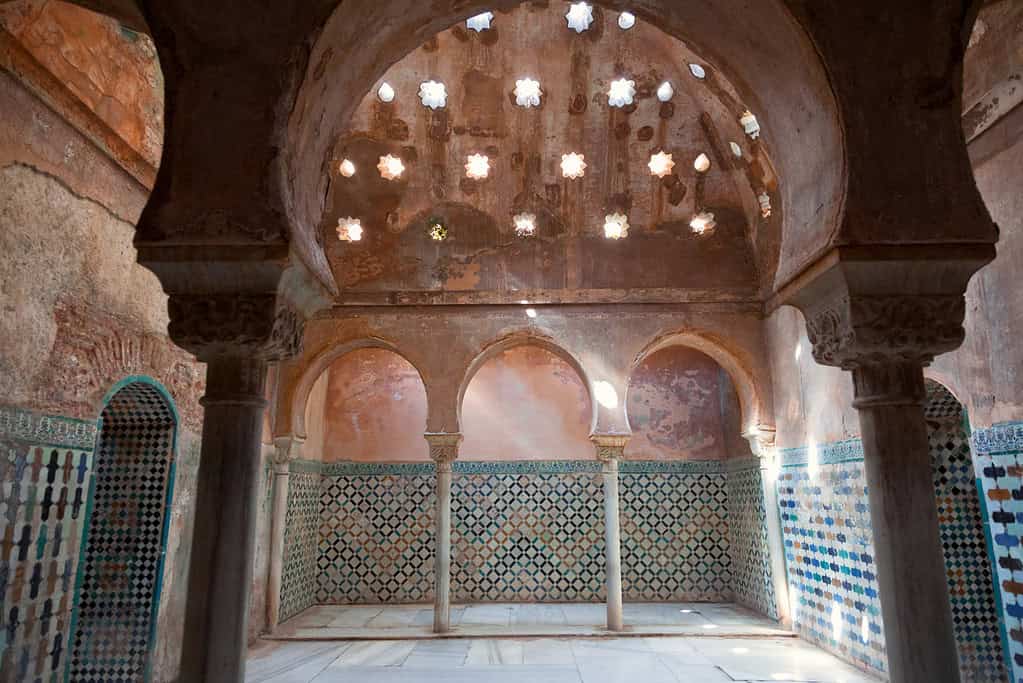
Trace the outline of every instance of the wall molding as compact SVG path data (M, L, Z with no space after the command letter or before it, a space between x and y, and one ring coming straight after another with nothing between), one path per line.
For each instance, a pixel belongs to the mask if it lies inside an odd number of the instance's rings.
M1001 452L1016 451L1023 451L1023 422L1016 421L997 424L989 428L972 430L971 445L975 455L988 455Z
M601 463L594 460L568 460L558 461L454 461L453 472L455 476L500 474L505 475L534 475L538 476L583 473L597 474L601 472ZM432 476L435 472L434 463L376 463L345 461L326 463L304 460L296 460L291 463L292 471L312 472L327 476ZM676 474L683 475L722 474L728 471L727 461L621 461L619 465L620 475L647 474ZM744 461L738 469L759 468L759 461L753 458L751 463Z
M862 461L864 457L862 442L859 438L855 438L841 441L817 445L817 465L831 465L854 461ZM778 455L781 467L796 467L809 465L809 446L804 446L790 448L778 449Z
M91 451L94 449L98 426L96 422L61 416L48 415L8 406L0 406L0 438L11 438L24 440L40 445L73 448Z

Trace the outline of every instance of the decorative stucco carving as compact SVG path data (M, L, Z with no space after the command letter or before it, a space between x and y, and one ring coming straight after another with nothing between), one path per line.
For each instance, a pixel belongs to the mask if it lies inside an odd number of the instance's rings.
M463 437L462 433L428 433L423 436L428 441L430 457L438 466L445 465L449 466L458 456L459 445Z
M632 435L622 435L596 434L589 437L595 446L597 460L603 463L621 460L624 456L624 449Z
M271 461L276 472L281 473L287 473L291 462L298 457L301 447L305 440L295 436L283 436L274 439L274 450L271 456Z
M290 306L278 302L276 295L175 295L170 298L168 306L170 318L169 333L174 342L203 359L218 355L248 354L271 362L296 356L300 353L305 319Z
M965 301L963 295L909 296L856 296L844 295L807 312L806 321L809 340L813 346L813 355L819 363L851 370L866 364L897 361L927 364L937 355L958 348L964 338Z

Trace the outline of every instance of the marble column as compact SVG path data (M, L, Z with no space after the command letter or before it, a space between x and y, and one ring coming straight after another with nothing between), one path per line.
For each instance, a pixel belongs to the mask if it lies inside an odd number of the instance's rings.
M619 463L623 456L625 447L629 439L628 435L595 434L590 437L595 446L597 458L602 464L604 503L605 544L606 552L605 568L607 601L607 628L611 631L624 631L622 583L621 548L619 505Z
M751 450L760 462L760 479L764 505L767 537L767 552L772 574L772 582L775 598L775 606L779 622L786 626L792 626L791 609L788 594L788 585L784 551L784 545L777 494L776 481L779 471L779 465L775 448L775 431L773 427L760 426L754 431L745 435L751 446Z
M290 463L296 456L304 440L293 436L274 438L275 450L272 463L273 471L271 518L271 534L269 552L269 564L267 588L267 630L272 633L278 625L280 616L280 600L284 555L284 541L290 474Z
M923 369L918 361L861 364L853 370L856 407L859 413L874 543L874 551L885 632L886 650L891 681L900 683L958 682L961 678L933 487L929 446L923 411L925 396Z
M196 496L182 660L181 680L209 683L239 683L243 682L248 634L248 605L252 582L261 462L261 439L263 415L265 408L264 388L267 366L264 360L235 356L219 356L208 359L206 392L201 402L205 409Z
M459 445L462 439L462 433L428 433L424 435L429 444L430 456L436 467L435 562L434 633L444 633L450 631L451 538L451 499L452 465L457 458Z
M931 472L929 448L923 410L925 395L923 369L936 355L957 348L963 341L965 279L977 264L948 262L916 264L900 261L864 265L852 259L833 268L822 280L827 287L803 298L808 333L815 359L821 364L837 366L853 373L854 404L859 416L873 538L875 564L883 621L890 683L958 683L961 679ZM909 295L876 293L881 287L902 291L920 282L954 292Z

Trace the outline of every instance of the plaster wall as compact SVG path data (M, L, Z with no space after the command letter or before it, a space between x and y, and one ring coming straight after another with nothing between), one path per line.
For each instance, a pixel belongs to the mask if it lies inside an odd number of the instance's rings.
M205 368L167 339L166 297L155 275L137 265L133 243L134 226L150 192L104 142L119 139L155 164L162 135L160 93L155 55L147 39L118 30L116 23L68 5L54 3L5 4L0 17L6 58L18 47L35 56L37 72L0 72L0 261L0 404L50 419L73 418L95 425L105 395L115 383L129 375L149 375L169 389L179 411L175 479L153 665L155 682L176 679L182 630L202 414L198 400L204 390ZM73 602L70 594L62 605L64 626ZM66 649L68 633L52 629L48 638L62 637ZM105 125L112 138L91 135ZM38 629L40 621L23 626Z

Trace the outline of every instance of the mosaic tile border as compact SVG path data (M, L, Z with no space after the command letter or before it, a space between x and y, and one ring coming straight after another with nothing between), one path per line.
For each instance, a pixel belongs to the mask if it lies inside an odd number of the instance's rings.
M0 437L5 437L29 441L36 445L78 449L90 451L94 450L98 427L96 422L60 416L50 416L12 407L0 406Z
M862 441L858 438L817 445L818 465L831 465L854 461L862 461L864 457ZM809 446L779 449L778 454L781 467L805 466L809 464Z
M541 461L457 461L453 463L453 474L458 475L547 475L585 473L600 473L602 464L597 461ZM421 476L434 474L435 468L432 463L374 463L347 461L324 463L297 460L292 462L292 471L303 471L316 472L326 476ZM620 474L719 474L725 471L725 461L620 461L619 469Z
M1023 451L1023 422L1007 422L998 424L988 428L973 430L971 444L975 455L987 455L1004 451Z

